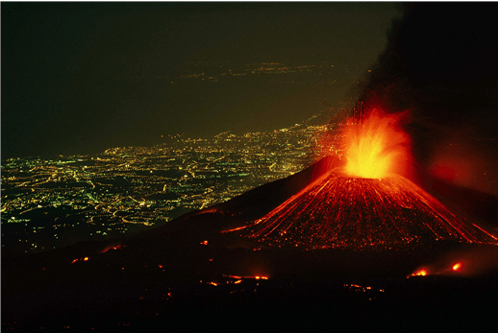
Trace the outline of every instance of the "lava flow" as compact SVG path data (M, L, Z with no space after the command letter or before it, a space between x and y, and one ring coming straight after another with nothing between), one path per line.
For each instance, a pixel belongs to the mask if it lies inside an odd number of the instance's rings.
M410 137L399 127L399 117L395 115L383 115L379 110L373 110L363 121L355 119L347 119L338 133L346 161L344 167L334 168L260 219L247 226L233 231L243 236L269 245L284 246L301 246L312 249L323 248L368 249L411 248L420 244L439 242L484 243L496 243L492 236L475 227L451 212L441 203L406 177L411 164Z

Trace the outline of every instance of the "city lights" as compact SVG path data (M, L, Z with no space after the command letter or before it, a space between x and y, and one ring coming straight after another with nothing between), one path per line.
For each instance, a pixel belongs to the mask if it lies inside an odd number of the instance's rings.
M15 233L21 240L16 245L22 253L52 249L64 244L68 237L78 240L99 239L121 236L132 231L139 231L149 227L162 225L183 214L193 210L199 210L226 201L262 184L289 176L301 170L312 161L309 154L317 132L324 130L323 126L308 124L319 115L315 115L301 123L291 127L268 132L249 132L239 136L226 131L208 139L193 139L178 135L170 137L166 143L151 147L119 147L109 149L97 155L58 156L54 158L11 158L2 165L2 223L11 225L3 234ZM3 248L12 246L9 242L4 242Z

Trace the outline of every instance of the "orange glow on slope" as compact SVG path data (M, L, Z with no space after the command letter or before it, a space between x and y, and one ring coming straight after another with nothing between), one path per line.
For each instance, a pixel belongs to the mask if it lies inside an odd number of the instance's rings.
M472 225L474 226L485 233L486 234L495 240L498 240L498 238L494 236L477 225L475 224Z
M270 278L267 276L262 276L258 275L254 276L243 276L231 275L227 275L223 274L224 277L240 280L244 279L267 280Z
M120 244L115 246L110 245L104 248L100 253L105 253L111 250L117 250L128 247L125 245Z
M428 271L425 269L422 269L418 270L411 275L413 276L426 276L428 275Z
M87 261L91 258L87 257L83 257L85 258L79 258L75 259L70 263L72 264L80 260L85 261Z
M373 109L369 115L358 124L353 123L357 120L351 119L347 119L341 131L341 142L347 159L345 170L346 174L351 177L360 178L384 178L393 173L401 174L405 174L410 159L410 145L411 141L407 133L402 130L399 125L399 121L404 114L386 115L381 111L377 109Z

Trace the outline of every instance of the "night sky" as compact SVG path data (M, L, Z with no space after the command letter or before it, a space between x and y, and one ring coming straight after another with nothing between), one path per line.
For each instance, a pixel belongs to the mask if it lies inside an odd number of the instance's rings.
M393 3L90 3L2 3L2 158L56 154L77 154L98 153L115 146L150 145L161 143L161 137L183 132L192 137L210 136L226 130L239 132L269 130L285 127L305 119L320 109L320 100L339 98L349 87L337 87L338 91L256 83L206 85L171 85L167 79L193 71L192 64L203 62L225 64L280 62L294 66L320 63L326 60L329 64L354 63L363 64L365 71L386 46L388 30L394 17L401 15L398 5Z

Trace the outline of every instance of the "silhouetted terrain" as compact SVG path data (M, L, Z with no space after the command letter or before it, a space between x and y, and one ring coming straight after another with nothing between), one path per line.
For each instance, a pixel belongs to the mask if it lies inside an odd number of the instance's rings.
M296 175L259 187L226 203L178 218L165 226L134 237L106 242L86 242L44 253L2 260L2 317L4 327L23 331L64 330L140 331L144 329L173 328L213 328L218 331L237 328L247 320L250 327L287 328L333 327L340 323L362 328L392 326L408 321L416 321L415 325L425 326L418 317L438 318L447 325L478 327L497 314L498 272L495 264L498 254L496 246L465 245L457 242L398 251L304 250L300 248L261 248L258 244L231 234L219 234L220 230L244 224L253 218L261 216L304 187L308 182L321 174L319 167L332 161L326 159ZM405 278L423 265L432 265L434 276ZM453 274L447 268L462 259L467 270L464 274ZM478 265L484 256L489 263L483 268ZM479 323L474 322L472 313L479 313ZM458 319L458 324L449 322Z

